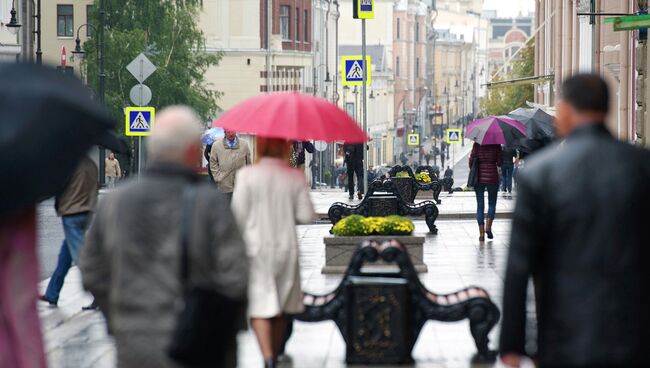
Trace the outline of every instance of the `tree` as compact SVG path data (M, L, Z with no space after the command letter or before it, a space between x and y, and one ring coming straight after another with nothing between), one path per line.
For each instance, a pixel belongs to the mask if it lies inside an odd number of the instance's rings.
M206 53L204 36L197 26L200 8L200 0L104 0L106 8L104 33L105 45L105 97L106 105L117 121L123 121L123 107L130 105L129 92L138 82L125 68L142 51L158 69L144 83L152 89L153 98L149 105L158 108L175 104L191 105L206 122L214 116L218 110L217 101L221 94L205 81L204 75L208 68L218 64L221 54ZM88 83L96 90L98 85L97 47L95 39L91 38L83 45L87 56L84 63ZM93 27L99 24L98 0L95 0L91 20ZM123 133L125 128L123 124L117 124L118 132Z
M529 83L524 85L514 85L495 88L488 90L488 95L481 100L482 109L488 116L504 115L520 107L526 107L526 101L533 101L534 86ZM510 80L534 76L534 42L531 41L521 50L513 62L511 72L507 74L505 79ZM497 77L493 82L504 80Z

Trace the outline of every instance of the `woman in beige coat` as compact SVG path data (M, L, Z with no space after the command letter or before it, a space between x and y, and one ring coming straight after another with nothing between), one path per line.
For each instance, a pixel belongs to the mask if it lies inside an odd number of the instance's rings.
M252 327L256 335L267 367L275 367L285 325L284 315L300 313L303 309L298 258L298 244L295 226L299 223L310 223L315 217L309 194L309 189L303 174L288 165L288 159L291 149L291 143L281 139L257 138L257 145L259 160L256 164L241 169L237 174L232 202L232 208L246 243L250 269L248 289L249 315Z

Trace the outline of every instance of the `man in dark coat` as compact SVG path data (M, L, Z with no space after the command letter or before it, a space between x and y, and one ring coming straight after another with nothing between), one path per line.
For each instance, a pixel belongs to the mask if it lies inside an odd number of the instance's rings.
M363 159L363 144L345 144L344 147L345 157L344 161L347 168L348 188L350 201L354 198L354 192L355 182L354 177L356 172L357 184L357 194L359 199L363 199L363 190L364 186L363 181L363 172L364 168Z
M534 279L537 306L538 358L540 367L650 367L648 348L650 341L650 267L646 264L650 256L650 249L647 231L650 202L650 152L617 140L606 129L605 120L609 110L609 95L606 83L598 75L577 75L564 82L556 114L557 134L565 139L564 144L552 146L538 153L528 161L519 181L519 196L514 218L505 281L500 348L503 362L511 366L518 366L521 356L525 354L527 288L530 276ZM621 184L620 177L626 177L625 183Z

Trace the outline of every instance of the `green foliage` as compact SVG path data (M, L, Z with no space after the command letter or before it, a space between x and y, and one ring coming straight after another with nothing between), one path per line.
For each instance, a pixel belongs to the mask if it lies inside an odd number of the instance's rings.
M481 108L485 115L490 116L504 115L520 107L526 107L526 101L533 101L534 86L529 84L524 85L519 85L488 89L488 95L481 100ZM534 51L534 42L531 41L520 51L513 63L511 72L506 76L505 80L509 80L534 76L534 60L535 56ZM491 81L497 82L505 79L499 77Z
M341 236L357 236L380 235L410 235L414 230L414 226L411 220L407 218L399 216L377 217L366 217L359 215L352 215L342 219L334 226L332 231L334 235Z
M105 43L105 64L106 78L105 87L106 105L118 122L123 122L123 108L131 104L128 91L138 82L125 68L142 51L158 69L144 83L152 89L153 98L149 105L158 108L175 104L184 104L193 107L206 122L219 110L216 102L221 94L206 83L204 76L208 68L218 64L222 55L205 52L205 39L197 25L201 5L199 0L104 0L106 8L104 33ZM83 46L86 52L84 63L88 83L96 90L98 89L97 47L95 38L90 38ZM95 0L94 10L91 19L91 25L99 25L98 0ZM124 123L117 124L119 133L124 132Z

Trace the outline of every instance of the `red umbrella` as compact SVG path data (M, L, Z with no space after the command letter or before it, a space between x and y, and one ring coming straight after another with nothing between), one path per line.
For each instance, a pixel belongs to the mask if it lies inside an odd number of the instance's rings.
M260 95L249 99L241 103L224 113L221 117L214 121L213 126L242 133L246 133L269 138L282 138L298 141L302 140L343 141L350 143L359 143L367 141L368 137L348 114L333 104L323 99L294 92L285 92Z

